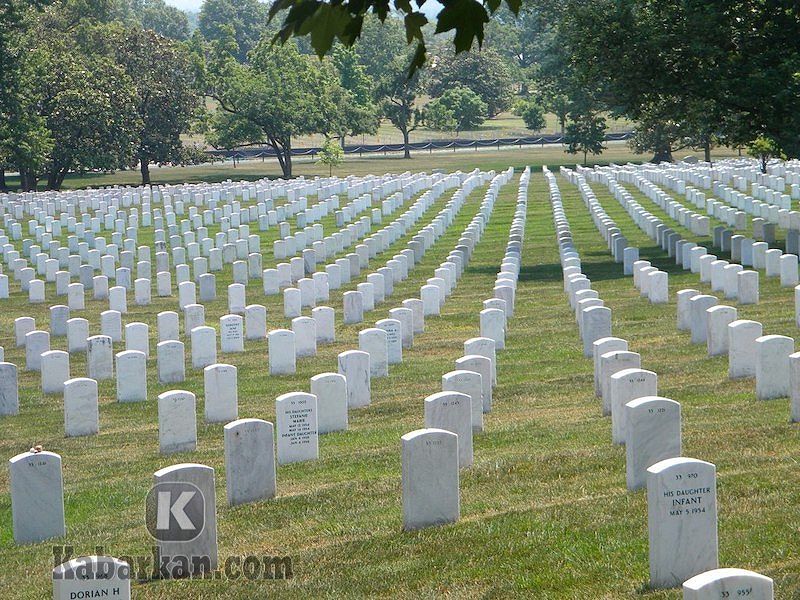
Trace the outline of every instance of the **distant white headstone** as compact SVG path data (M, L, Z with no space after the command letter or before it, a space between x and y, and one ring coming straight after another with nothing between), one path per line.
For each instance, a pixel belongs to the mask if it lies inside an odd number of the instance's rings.
M458 392L444 391L429 395L424 402L425 427L430 428L442 429L455 433L458 437L458 444L459 466L463 468L472 465L473 459L472 426L472 400L470 396Z
M626 477L628 490L640 489L646 485L647 469L654 464L662 460L681 456L682 441L681 436L681 412L679 403L669 399L651 396L646 396L629 401L625 406L627 427L626 448Z
M146 358L143 352L137 351L125 351L116 354L117 396L117 401L122 402L147 401Z
M168 576L178 578L206 573L217 569L218 563L214 469L204 465L192 463L184 463L166 467L154 473L154 486L147 498L147 521L149 533L156 536L158 552L162 563L166 564ZM176 502L182 502L182 511L173 511Z
M347 403L349 408L357 408L370 405L371 399L370 354L357 350L344 351L338 355L338 372L346 377L347 383Z
M99 429L98 388L97 381L89 378L73 378L64 383L64 424L66 436L77 436L92 435L98 433Z
M322 373L311 377L310 384L311 393L317 397L318 420L318 432L322 434L337 431L347 430L348 422L347 381L344 375L333 373Z
M296 360L295 335L293 331L282 329L269 331L268 338L268 347L270 375L293 375L296 371Z
M184 381L185 377L185 352L183 342L172 340L161 342L157 345L157 357L158 379L161 384L179 383Z
M195 411L196 405L196 399L193 393L181 390L172 390L158 395L159 446L162 454L170 454L180 452L192 451L196 449L197 438L196 415Z

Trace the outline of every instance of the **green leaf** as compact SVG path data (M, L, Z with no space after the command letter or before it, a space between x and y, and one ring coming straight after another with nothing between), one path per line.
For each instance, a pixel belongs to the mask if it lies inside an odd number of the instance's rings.
M420 41L416 48L410 63L407 78L411 79L419 68L423 67L426 61L426 47L424 41Z
M352 46L360 37L363 25L363 16L354 16L345 28L340 37L341 41L348 47Z
M269 21L271 22L274 17L281 11L290 8L294 4L294 0L275 0L269 9Z
M411 5L410 0L394 0L394 5L396 10L407 14L413 12Z
M302 35L310 34L310 41L318 57L322 58L332 47L334 39L342 37L347 27L353 19L344 7L324 3L319 3L317 9L311 17L306 19L297 30L297 34Z
M506 4L511 12L515 15L518 15L522 5L522 0L506 0Z
M410 44L415 39L421 42L424 40L422 28L429 22L423 13L417 12L413 12L405 16L406 41Z
M454 44L456 53L470 50L476 38L480 47L483 43L484 33L484 24L489 21L489 17L484 6L476 0L445 0L443 8L438 15L436 34L454 30Z
M390 12L390 5L389 0L374 0L373 5L373 11L378 17L381 22L385 21Z

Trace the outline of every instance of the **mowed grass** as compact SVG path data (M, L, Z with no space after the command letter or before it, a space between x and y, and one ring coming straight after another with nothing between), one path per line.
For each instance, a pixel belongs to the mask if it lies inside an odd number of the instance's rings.
M574 318L564 295L546 184L540 173L531 179L527 228L515 316L509 323L506 350L500 353L493 411L485 416L485 431L475 438L475 466L461 472L462 518L457 524L407 534L401 530L400 435L423 426L423 398L439 390L441 377L461 354L463 341L478 334L478 312L491 291L513 217L518 177L502 189L487 231L441 317L427 319L426 330L385 379L373 379L372 406L350 412L350 430L321 437L319 461L278 468L278 499L234 508L226 506L222 426L203 423L202 374L188 367L185 384L161 387L155 380L155 314L176 308L176 299L157 299L146 309L131 305L124 322L145 321L152 327L147 404L116 404L113 381L101 382L100 435L84 438L63 438L62 399L40 395L38 375L21 371L21 415L0 420L2 456L8 458L38 443L63 456L68 536L63 540L19 547L13 544L7 469L0 469L0 597L41 598L49 596L53 543L73 544L77 555L92 553L97 544L113 555L149 555L151 543L144 526L144 498L156 469L180 462L200 462L216 469L218 535L221 562L234 555L292 556L294 577L290 580L244 581L154 581L133 584L135 598L385 597L586 598L681 598L679 590L648 591L646 494L626 492L624 449L610 444L610 419L602 417L593 392L591 361L583 358ZM707 359L704 347L690 345L688 335L675 329L675 304L654 307L641 298L620 266L613 263L574 186L558 178L585 272L613 312L613 333L629 340L631 349L642 354L643 367L658 372L660 393L682 403L684 454L716 463L718 470L720 565L753 569L775 578L778 598L800 597L797 468L798 426L788 424L788 400L756 402L752 380L728 381L725 358ZM414 295L451 249L477 210L486 188L474 191L455 222L390 299L367 316L364 326L337 326L338 342L320 347L317 358L299 360L296 377L268 376L266 342L246 342L246 353L218 357L239 367L239 416L274 420L274 398L287 391L307 391L311 375L336 369L336 354L357 346L357 332ZM176 387L198 394L198 451L166 457L158 453L156 395ZM593 186L604 207L645 257L670 273L670 293L687 286L710 291L696 276L680 271L639 230L601 186ZM762 278L761 305L740 308L740 316L764 321L766 333L794 334L792 292ZM24 353L13 347L13 317L34 315L40 328L48 327L47 306L61 302L48 284L48 303L32 308L18 291L0 313L0 344L6 348L6 359L24 366ZM279 297L264 297L258 281L248 285L248 301L267 305L269 329L287 326ZM227 306L224 293L206 308L206 322L215 325ZM84 314L96 334L105 302L90 301ZM341 316L341 294L363 280L363 276L333 294L329 303ZM369 266L374 269L404 246L408 237ZM72 374L84 375L84 357L72 356ZM423 227L450 196L449 192L417 224ZM230 280L230 266L217 280L220 292ZM274 263L265 236L265 268ZM638 197L647 208L667 221L667 217ZM64 348L65 340L53 338L53 348ZM516 164L523 158L509 154L506 161Z
M555 114L545 113L545 126L541 131L533 132L527 128L522 118L510 112L504 112L488 120L474 129L458 132L433 130L423 125L411 132L409 138L411 142L423 142L432 140L460 138L469 139L489 139L507 137L525 137L543 134L553 134L561 132L561 126ZM346 145L369 144L392 144L403 143L403 137L400 131L384 118L380 123L376 133L346 137ZM293 148L318 147L325 143L326 137L320 133L304 136L299 136L293 139ZM626 131L632 128L631 122L623 118L613 118L606 114L607 127L610 132ZM201 133L181 136L183 140L188 143L205 144L205 136ZM206 108L213 112L219 106L214 100L206 98ZM426 98L425 103L431 99Z

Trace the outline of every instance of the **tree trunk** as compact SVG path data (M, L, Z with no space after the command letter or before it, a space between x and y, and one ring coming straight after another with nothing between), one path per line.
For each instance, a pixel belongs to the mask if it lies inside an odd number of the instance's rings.
M4 168L0 168L0 191L4 192L8 190L5 173L5 169Z
M285 152L285 158L284 163L285 165L284 174L286 178L293 178L293 173L292 156L290 143L286 145L284 152Z
M566 115L567 114L563 113L559 115L558 114L558 118L560 126L560 133L562 136L565 134L566 120Z
M279 154L283 157L279 162L281 166L283 175L284 178L288 179L292 178L292 162L291 147L287 145L279 149Z
M37 179L34 173L26 169L20 169L20 186L22 191L36 191L37 187Z
M651 162L658 164L662 162L673 162L672 152L669 146L655 148L655 152Z
M763 155L760 157L761 163L761 167L760 167L762 174L766 174L767 172L767 162L768 158L767 155Z
M150 185L151 183L149 165L149 160L142 158L140 161L140 168L142 180L142 185Z
M706 138L704 141L704 158L705 162L710 163L711 163L711 146L710 139Z
M66 174L66 170L54 167L47 173L47 190L55 191L59 190L64 179Z
M339 138L340 144L343 151L345 149L346 141L346 137L345 135L341 135Z
M56 182L57 186L56 190L57 189L60 190L63 185L63 182L65 178L68 173L68 169L63 169L58 173Z
M587 164L588 155L588 151L584 151L584 161L583 165L586 166Z
M404 151L404 159L411 159L409 144L409 132L407 128L403 128L405 129L401 129L403 135Z

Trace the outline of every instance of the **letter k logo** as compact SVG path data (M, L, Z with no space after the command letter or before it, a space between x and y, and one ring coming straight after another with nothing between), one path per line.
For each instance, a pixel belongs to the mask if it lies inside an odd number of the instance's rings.
M174 517L178 527L184 530L194 530L195 526L185 511L187 505L195 495L196 491L185 491L181 492L176 501L171 503L172 494L171 491L158 491L158 502L157 521L156 528L159 530L168 530L170 526L170 514Z
M163 482L155 485L148 493L145 503L145 519L148 531L154 538L160 541L174 542L189 541L201 535L205 527L205 500L202 491L194 484L187 482Z

